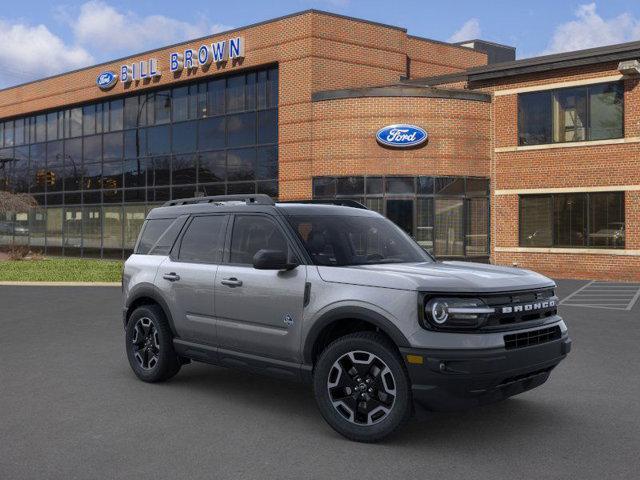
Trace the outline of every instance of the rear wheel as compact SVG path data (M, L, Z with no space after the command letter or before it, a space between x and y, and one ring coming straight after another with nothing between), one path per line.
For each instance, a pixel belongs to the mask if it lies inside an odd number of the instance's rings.
M314 391L317 403L323 417L337 432L352 440L364 442L377 442L392 433L409 419L412 411L412 399L409 379L405 367L394 346L382 335L371 332L361 332L342 337L330 344L322 353L316 364L314 375Z
M158 382L166 380L177 374L180 369L181 363L173 348L172 335L166 318L161 308L156 305L144 305L136 309L131 315L127 324L125 338L127 355L131 368L140 379L147 382Z

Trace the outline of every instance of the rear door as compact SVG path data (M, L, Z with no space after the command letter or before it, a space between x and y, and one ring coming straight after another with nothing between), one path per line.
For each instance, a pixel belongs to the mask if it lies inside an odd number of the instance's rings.
M218 267L222 257L226 230L229 216L225 214L192 216L185 228L183 234L174 247L171 255L159 268L156 283L163 291L170 307L178 335L185 340L216 346L216 329L214 315L214 284Z
M220 267L217 274L215 292L216 315L218 322L218 339L220 348L238 351L290 361L299 361L299 349L306 277L306 268L303 264L290 271L258 270L253 268L253 257L260 249L284 250L292 261L298 257L292 241L281 224L272 216L259 214L235 214L228 249L225 253L226 261Z

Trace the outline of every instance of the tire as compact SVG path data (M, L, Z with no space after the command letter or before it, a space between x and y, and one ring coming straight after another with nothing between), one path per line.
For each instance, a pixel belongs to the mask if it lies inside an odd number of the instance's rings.
M371 443L382 440L407 422L413 412L413 405L410 381L405 367L395 347L386 337L374 332L359 332L341 337L330 344L321 354L315 366L314 375L314 393L318 407L323 417L332 428L348 439L360 442Z
M125 345L128 361L133 371L139 379L150 383L166 381L176 375L180 369L181 363L173 348L172 334L165 315L161 308L156 305L144 305L134 310L130 317L125 330Z

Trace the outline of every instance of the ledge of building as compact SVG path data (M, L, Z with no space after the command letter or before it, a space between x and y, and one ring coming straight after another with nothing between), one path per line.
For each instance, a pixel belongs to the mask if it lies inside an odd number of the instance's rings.
M491 102L491 95L486 93L472 92L466 90L444 89L417 86L397 85L390 86L332 90L316 92L312 94L312 101L317 102L331 100L357 98L380 97L410 97L433 98L442 98L484 102L488 103Z
M532 253L555 254L593 255L633 256L640 256L640 250L620 249L609 249L587 248L560 248L554 247L550 248L542 247L495 247L494 250L497 253Z

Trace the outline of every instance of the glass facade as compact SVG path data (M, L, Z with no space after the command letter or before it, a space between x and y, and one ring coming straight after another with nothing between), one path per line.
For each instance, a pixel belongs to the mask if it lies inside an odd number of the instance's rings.
M0 189L32 195L39 207L27 212L14 212L0 217L0 245L17 244L30 245L49 254L121 258L131 252L147 211L169 199L208 195L262 193L278 197L278 68L272 67L123 97L0 122Z
M353 199L386 216L415 238L421 246L439 258L489 257L489 180L485 178L469 177L393 176L353 176L351 177L314 177L313 182L313 198L318 199Z
M529 247L594 248L625 248L625 217L624 192L603 192L601 193L575 193L544 195L524 195L520 197L520 246Z

